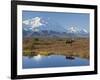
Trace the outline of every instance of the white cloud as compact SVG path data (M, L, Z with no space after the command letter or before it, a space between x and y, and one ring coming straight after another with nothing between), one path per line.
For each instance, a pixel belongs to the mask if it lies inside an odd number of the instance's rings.
M35 29L43 25L45 25L45 22L42 22L45 20L43 20L39 17L34 17L34 18L22 21L24 22L22 23L28 26L26 27L32 27L30 28Z
M40 30L36 28L32 31L38 32Z
M39 17L35 17L34 19L33 17L30 24L32 25L32 28L35 28L43 25L41 21L41 18Z
M28 25L29 25L30 21L29 20L25 20L24 19L23 24Z

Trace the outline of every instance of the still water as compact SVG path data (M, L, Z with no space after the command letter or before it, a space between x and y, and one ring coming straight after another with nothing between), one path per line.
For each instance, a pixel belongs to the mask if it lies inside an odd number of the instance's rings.
M22 61L23 65L22 63L23 69L34 68L40 68L55 67L66 67L71 66L69 67L74 66L85 66L89 65L89 60L88 59L78 58L79 57L72 58L61 55L56 55L44 56L39 55L31 57L27 56L23 56L23 61L22 59L23 63Z

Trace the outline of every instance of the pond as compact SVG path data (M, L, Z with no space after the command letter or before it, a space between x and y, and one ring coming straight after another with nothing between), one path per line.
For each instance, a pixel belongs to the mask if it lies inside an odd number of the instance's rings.
M55 67L64 67L79 66L88 66L89 64L89 60L87 59L85 59L77 57L71 57L60 55L52 55L46 56L39 55L31 57L27 56L23 56L23 61L22 59L23 62L22 63L23 69L36 68L40 68Z

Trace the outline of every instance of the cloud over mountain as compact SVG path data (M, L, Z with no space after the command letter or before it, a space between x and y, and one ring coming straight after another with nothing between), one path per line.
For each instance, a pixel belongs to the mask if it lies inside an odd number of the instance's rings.
M45 25L45 23L48 23L41 18L39 17L35 17L31 19L24 20L23 23L25 26L23 27L27 27L24 29L28 30L26 29L32 29L33 31L36 30L37 32L38 29L36 28L43 26L41 25Z

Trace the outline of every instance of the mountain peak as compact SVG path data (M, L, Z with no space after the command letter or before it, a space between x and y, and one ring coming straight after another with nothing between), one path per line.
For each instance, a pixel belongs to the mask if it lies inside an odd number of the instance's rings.
M87 33L89 32L85 29L82 30L86 33Z
M79 29L76 27L71 27L67 29L67 32L70 33L75 33L79 32Z
M71 27L67 29L67 33L80 33L85 34L83 33L88 33L88 31L86 29L82 28L75 27Z

